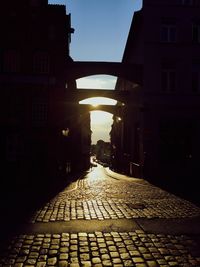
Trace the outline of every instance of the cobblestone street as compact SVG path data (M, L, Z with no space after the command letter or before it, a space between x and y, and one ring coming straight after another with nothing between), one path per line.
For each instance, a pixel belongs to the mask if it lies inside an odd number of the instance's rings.
M200 266L200 208L189 202L152 185L143 179L131 178L111 172L108 168L99 165L85 175L69 185L34 213L22 226L19 233L12 237L7 244L1 244L0 266L30 267L57 266L70 266L74 267L83 266L136 266L141 267L172 266Z

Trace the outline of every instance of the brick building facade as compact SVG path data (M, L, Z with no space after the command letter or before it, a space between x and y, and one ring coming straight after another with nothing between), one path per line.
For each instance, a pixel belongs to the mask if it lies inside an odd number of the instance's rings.
M182 187L182 191L187 191L187 182L191 181L190 185L194 190L197 183L197 177L200 173L199 167L200 131L200 43L200 1L196 0L186 1L176 0L144 0L142 9L134 14L123 58L123 62L141 64L143 71L143 84L137 84L121 79L117 80L116 90L130 90L135 96L132 101L132 104L122 111L122 125L117 134L117 139L121 138L120 145L120 153L122 156L120 165L123 171L135 176L141 176L152 181L156 181L164 184L169 184L174 188Z
M79 166L76 161L81 162L81 158L82 148L82 143L84 138L83 129L83 125L91 126L88 117L84 120L80 120L80 112L79 107L68 98L68 91L76 89L75 80L66 79L65 75L67 71L67 63L72 61L69 51L72 30L70 19L70 14L66 14L66 9L64 5L49 5L47 0L24 0L22 1L5 1L1 4L0 15L0 31L1 35L0 52L0 86L1 90L0 141L1 150L0 155L2 170L5 174L5 179L1 178L1 183L12 179L12 184L19 184L23 187L37 184L37 179L41 183L46 179L57 179L56 175L77 170Z

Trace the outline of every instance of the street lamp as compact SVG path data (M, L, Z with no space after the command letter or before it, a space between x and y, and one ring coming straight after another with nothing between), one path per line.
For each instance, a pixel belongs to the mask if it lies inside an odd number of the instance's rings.
M62 131L62 135L66 137L68 137L69 133L69 128L64 129Z
M118 122L122 121L122 118L118 116L116 118L117 123Z

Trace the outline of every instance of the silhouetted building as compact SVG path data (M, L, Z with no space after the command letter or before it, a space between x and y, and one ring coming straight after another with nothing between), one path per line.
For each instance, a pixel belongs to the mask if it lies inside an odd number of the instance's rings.
M81 129L83 122L79 121L80 116L79 111L79 107L67 98L67 91L75 89L75 81L66 80L65 76L67 63L72 61L69 55L69 47L72 30L70 19L70 14L66 16L66 9L64 5L49 5L47 0L22 0L20 1L4 1L0 9L0 31L1 35L0 52L0 85L1 91L0 140L1 150L0 155L1 165L7 176L13 178L12 182L20 184L28 183L30 185L35 183L34 179L38 176L43 177L47 174L52 176L58 172L72 172L77 166L77 162L82 160L77 154L81 148ZM90 126L89 120L86 125ZM20 180L20 177L26 178Z
M79 169L80 170L84 170L84 171L90 168L90 163L91 139L91 135L92 131L91 130L90 117L90 113L87 107L85 109L84 105L79 105L78 114L77 113L79 119L78 120L79 122L78 131L80 135L79 139L77 139L75 144L79 147L79 152L76 156L75 154L75 167Z
M93 147L94 145L93 150L93 154L97 155L96 156L96 159L102 163L102 164L106 163L104 164L110 165L110 157L111 149L110 145L111 146L110 142L106 142L102 140L98 140L95 146L94 144Z
M132 101L132 106L127 107L127 110L122 111L122 120L123 126L120 136L121 140L118 154L123 155L125 164L123 168L127 170L127 166L129 166L128 170L131 175L135 176L139 175L152 180L157 180L179 186L183 186L179 181L183 182L187 179L194 182L196 178L195 172L199 174L200 126L199 122L200 112L200 1L196 0L187 1L179 0L144 0L142 9L134 14L123 58L123 62L140 64L143 66L143 84L138 85L119 78L117 82L116 90L130 90L136 96ZM120 135L115 131L112 135ZM113 131L116 126L117 122L113 125Z

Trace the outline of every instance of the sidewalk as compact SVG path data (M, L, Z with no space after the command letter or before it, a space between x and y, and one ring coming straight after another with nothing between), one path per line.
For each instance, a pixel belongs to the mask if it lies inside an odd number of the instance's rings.
M108 167L105 168L105 169L107 173L110 177L112 177L116 179L120 179L128 181L133 181L137 182L148 183L147 181L141 178L137 178L133 177L118 173L113 171Z
M200 235L200 212L199 215L193 216L192 217L186 216L182 218L139 218L135 219L135 220L140 227L145 231L157 233L163 233L168 234L172 233L187 234L195 234ZM115 172L111 170L107 167L108 168L105 168L107 174L111 177L115 179L130 181L146 185L150 184L146 180L132 177ZM186 203L190 203L189 201L183 200ZM193 206L192 202L191 205ZM178 196L177 199L179 198Z

